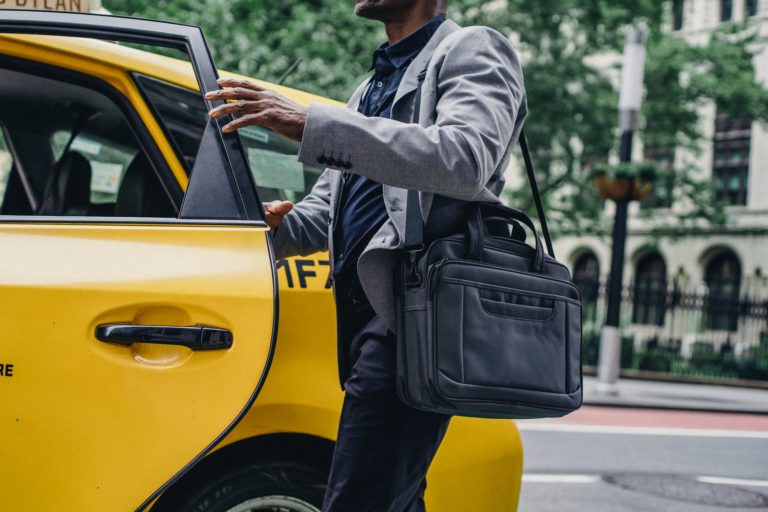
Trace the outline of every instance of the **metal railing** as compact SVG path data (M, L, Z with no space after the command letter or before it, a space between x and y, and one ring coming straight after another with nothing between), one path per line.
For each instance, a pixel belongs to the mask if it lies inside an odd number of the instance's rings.
M623 373L649 378L668 377L677 380L692 380L701 382L752 381L757 385L768 382L768 294L760 293L738 296L717 296L709 293L706 286L702 285L688 290L629 287L623 290L623 297L620 328L622 341L621 366ZM606 310L605 287L601 285L583 291L583 362L588 371L598 364L600 330L604 323Z

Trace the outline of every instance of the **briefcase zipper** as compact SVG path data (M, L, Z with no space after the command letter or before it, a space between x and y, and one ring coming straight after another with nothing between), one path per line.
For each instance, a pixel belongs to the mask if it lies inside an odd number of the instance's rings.
M445 264L448 260L447 258L443 258L429 268L427 279L427 291L430 302L434 297L435 290L437 281L439 277L440 272Z

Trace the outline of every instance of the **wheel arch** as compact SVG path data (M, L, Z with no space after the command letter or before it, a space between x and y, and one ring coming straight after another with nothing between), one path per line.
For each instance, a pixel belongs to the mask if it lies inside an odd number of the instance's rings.
M173 509L168 507L203 483L221 474L224 470L242 466L255 461L276 460L298 461L308 463L316 467L329 471L334 447L333 441L317 436L300 433L283 432L260 435L240 440L215 451L207 456L162 494L150 510L159 512Z

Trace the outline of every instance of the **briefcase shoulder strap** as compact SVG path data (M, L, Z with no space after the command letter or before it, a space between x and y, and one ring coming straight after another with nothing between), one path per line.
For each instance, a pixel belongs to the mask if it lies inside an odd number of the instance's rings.
M406 209L406 221L404 241L406 251L412 251L422 249L424 242L424 222L422 218L418 191L409 189L407 194ZM524 131L521 129L518 142L520 146L525 164L528 179L535 204L542 232L549 255L555 259L553 247L545 216L544 210L534 172ZM423 82L427 71L426 67L418 74L416 94L411 121L414 124L418 124L419 120Z

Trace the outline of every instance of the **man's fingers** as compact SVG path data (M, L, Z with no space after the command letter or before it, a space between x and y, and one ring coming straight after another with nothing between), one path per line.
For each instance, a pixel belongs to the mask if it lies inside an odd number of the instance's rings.
M210 92L206 94L206 99L214 101L217 100L248 100L255 101L263 98L266 91L257 91L239 87L234 88L228 88Z
M289 201L272 201L267 207L267 212L274 215L283 216L289 213L293 208L293 204Z
M267 223L270 227L274 228L280 225L285 215L289 213L293 208L293 204L288 201L275 201L264 205Z
M245 115L234 120L225 125L222 129L223 132L230 132L249 126L256 125L268 128L268 117L263 111L258 113Z
M218 85L222 87L230 87L235 88L240 87L251 90L256 91L263 91L264 88L244 79L220 78L217 81Z
M268 106L264 100L256 101L237 100L236 102L224 104L209 111L209 116L213 118L218 118L228 114L233 114L256 113L261 111Z

